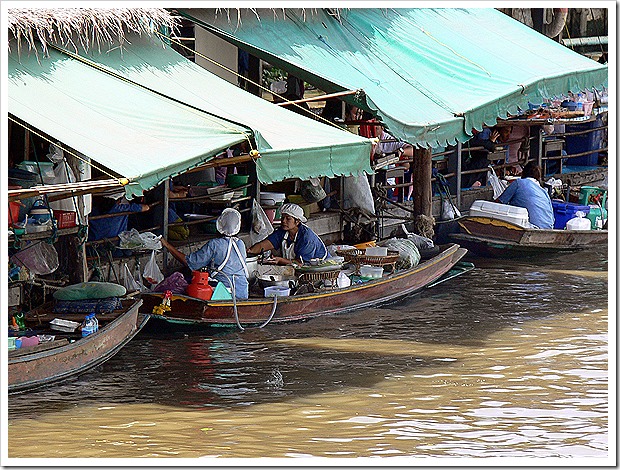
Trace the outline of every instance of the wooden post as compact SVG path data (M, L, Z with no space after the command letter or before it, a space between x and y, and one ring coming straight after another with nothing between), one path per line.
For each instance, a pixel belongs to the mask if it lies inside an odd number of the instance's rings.
M414 203L413 211L415 231L419 234L431 238L434 236L432 212L432 186L431 182L432 172L432 150L430 149L415 147L412 168L413 199Z

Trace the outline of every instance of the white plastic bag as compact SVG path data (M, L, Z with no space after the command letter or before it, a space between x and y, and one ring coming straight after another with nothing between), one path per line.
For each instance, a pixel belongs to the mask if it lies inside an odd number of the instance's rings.
M375 215L374 200L368 180L365 174L349 176L344 178L344 182L343 209L347 210L353 207L357 207L366 211L370 214Z
M153 286L159 284L164 278L164 276L156 262L156 253L153 249L150 259L147 263L145 267L143 275L144 279L148 282Z
M126 262L124 264L121 276L122 285L127 289L127 292L142 291L145 289L142 283L136 280L130 271Z
M508 182L504 180L500 180L496 174L492 166L489 164L489 169L487 177L493 189L493 198L496 199L504 192L508 185Z
M263 240L274 231L273 227L267 216L262 208L255 199L253 199L252 216L252 223L250 231L250 238L251 246Z
M140 233L134 227L130 230L119 233L119 248L131 250L139 249L152 250L160 250L162 247L160 239L162 237L149 232Z

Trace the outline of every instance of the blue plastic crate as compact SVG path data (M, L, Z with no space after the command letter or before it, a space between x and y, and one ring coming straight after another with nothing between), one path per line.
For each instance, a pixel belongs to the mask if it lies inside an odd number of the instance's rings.
M555 220L554 229L564 229L567 223L570 219L574 218L577 211L582 211L586 216L590 211L590 207L586 205L582 205L573 203L568 203L564 201L553 200L552 202Z

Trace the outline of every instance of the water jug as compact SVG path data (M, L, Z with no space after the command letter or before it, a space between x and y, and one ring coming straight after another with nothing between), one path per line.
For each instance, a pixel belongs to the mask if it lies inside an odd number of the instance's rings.
M197 271L193 271L193 276L191 284L186 289L188 295L192 297L198 298L204 300L210 300L212 296L213 292L213 288L208 284L209 276L208 272Z

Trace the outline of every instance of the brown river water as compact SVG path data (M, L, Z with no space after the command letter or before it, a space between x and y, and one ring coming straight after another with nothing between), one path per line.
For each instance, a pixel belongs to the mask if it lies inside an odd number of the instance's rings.
M475 460L481 465L495 460L514 466L522 457L525 462L604 465L615 460L615 434L610 431L610 406L615 412L615 396L609 394L608 252L592 252L517 261L500 261L472 258L477 269L420 294L390 305L297 323L244 331L211 329L191 333L144 331L110 361L77 379L30 393L8 396L8 455L15 464L38 463L28 458L106 458L95 465L117 462L139 464L130 458L164 458L181 465L265 465L267 461L285 465L336 465L356 463L368 465L409 465L432 461L442 466ZM266 457L278 459L271 461L253 460Z

